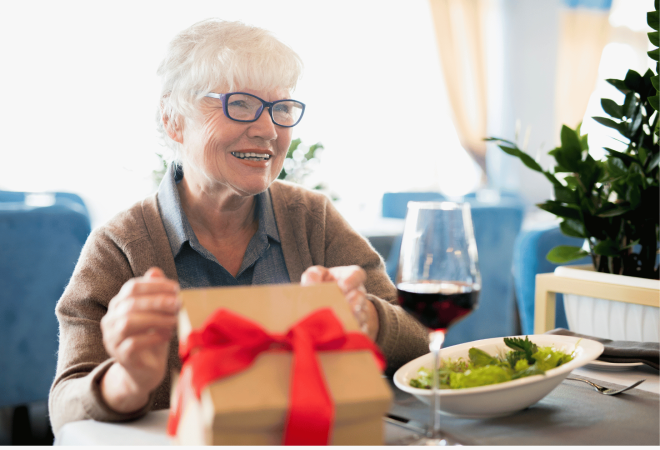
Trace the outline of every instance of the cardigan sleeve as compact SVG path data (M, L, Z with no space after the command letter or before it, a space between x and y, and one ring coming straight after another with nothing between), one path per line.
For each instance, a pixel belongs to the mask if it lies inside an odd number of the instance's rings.
M386 373L390 374L407 362L429 352L428 341L428 330L408 314L398 305L396 289L386 272L383 260L366 239L357 233L328 200L325 209L325 266L330 267L350 265L358 265L366 271L367 279L365 286L368 298L375 306L379 320L379 331L376 342L386 356L388 364Z
M59 323L59 348L56 375L49 395L49 413L54 432L67 422L88 419L94 419L104 421L122 421L140 417L150 410L154 395L152 392L148 405L130 414L118 413L109 408L101 396L100 381L113 362L103 346L100 322L107 311L108 302L117 294L124 283L134 276L126 255L109 236L102 231L95 230L87 240L68 286L56 307L56 313Z

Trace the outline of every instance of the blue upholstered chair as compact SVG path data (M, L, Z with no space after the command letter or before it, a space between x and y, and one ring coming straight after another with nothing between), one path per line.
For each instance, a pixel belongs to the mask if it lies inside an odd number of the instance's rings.
M83 245L91 230L89 216L83 201L75 194L57 193L51 206L33 206L25 202L25 193L0 191L0 343L0 407L12 407L46 400L55 374L58 339L58 324L54 312L55 306L69 281Z
M445 196L437 192L404 192L390 193L388 192L383 194L382 205L382 216L388 218L405 218L407 211L407 203L410 201L442 201L447 200Z
M523 230L518 237L514 245L513 267L516 295L522 331L523 334L534 334L535 284L536 275L540 273L552 273L558 265L550 262L546 259L546 255L554 246L561 245L582 246L583 239L564 236L557 225L553 223L538 229ZM563 295L556 294L556 327L568 328L563 302ZM588 257L571 263L572 264L590 264L592 260Z
M479 263L482 279L482 286L479 309L450 329L445 340L445 346L453 345L474 340L515 334L519 326L515 312L514 286L512 272L513 245L521 228L524 212L524 204L517 196L503 196L495 203L487 203L477 200L478 196L466 196L464 200L471 205L475 236L479 257ZM398 207L390 217L405 218L407 201L440 201L445 199L441 194L422 196L417 193L399 193L396 200ZM395 280L401 243L401 235L395 239L386 262L386 270L391 279ZM393 211L385 208L386 197L383 197L383 211ZM408 194L414 194L408 198L404 196Z
M474 227L475 238L479 257L479 264L482 280L479 308L473 313L450 329L445 340L445 346L449 346L480 339L513 335L520 328L517 320L512 270L513 250L514 242L521 228L524 214L524 206L515 199L504 199L496 204L485 204L469 198L464 200L470 203Z

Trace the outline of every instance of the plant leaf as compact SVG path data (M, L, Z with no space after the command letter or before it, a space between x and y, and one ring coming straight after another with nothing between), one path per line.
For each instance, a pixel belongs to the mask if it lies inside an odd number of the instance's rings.
M613 157L621 159L625 164L626 162L626 170L631 165L639 162L634 158L624 153L608 148L605 147L604 150L605 150Z
M637 72L631 69L628 71L624 80L625 84L632 90L639 93L643 92L644 83L641 75Z
M630 91L625 96L624 105L623 103L622 111L623 115L628 118L632 118L635 111L638 103L637 98L634 92Z
M546 259L550 262L557 264L561 264L580 259L588 255L588 253L579 247L573 246L557 246L550 250L546 256Z
M603 218L613 217L621 215L631 210L631 209L626 203L626 206L618 206L610 207L606 206L597 212L596 216ZM608 204L611 205L613 204Z
M585 135L580 136L580 142L582 151L587 151L589 150L588 139L588 134L583 134Z
M640 183L634 183L629 177L629 183L628 190L626 194L626 198L629 202L632 210L636 209L639 205L641 201ZM634 180L640 180L643 178L637 174L635 174Z
M648 37L650 42L657 47L660 45L659 42L658 31L654 31L656 32L650 32L648 33Z
M555 215L564 218L570 219L581 220L580 211L577 209L565 206L563 206L559 203L554 201L547 201L541 204L537 204L538 207Z
M660 153L656 153L647 160L648 167L646 169L647 172L650 172L654 170L658 165L658 164L660 157Z
M624 81L623 80L613 79L606 79L606 81L612 85L620 91L625 94L627 94L630 90L626 85Z
M564 151L568 150L568 151L580 153L581 151L581 147L578 135L575 130L572 129L565 125L562 126L560 137L561 139L562 148Z
M534 170L538 172L543 172L542 168L532 157L525 153L521 151L520 151L518 155L518 156L523 163L524 164L531 169Z
M560 223L560 227L561 231L564 235L581 238L585 238L586 234L584 225L580 222L576 220L570 219L566 219Z
M562 203L576 203L575 192L569 188L560 185L560 186L555 185L554 188L555 200Z
M641 126L643 117L641 109L640 109L636 116L634 118L630 123L628 127L628 130L629 136L634 136L636 135L639 128Z
M619 256L619 247L616 243L611 240L607 239L607 240L602 241L595 245L593 249L594 253L605 256L609 256L613 257L615 256Z
M657 94L656 96L650 97L648 98L649 102L653 108L657 111L659 108L659 97ZM658 124L660 124L660 122L657 122L656 125L656 132L657 130Z
M554 185L552 186L563 186L552 173L545 171L543 173L546 178Z
M511 147L503 145L498 145L499 149L500 148L506 153L512 156L518 156L520 150L514 147Z
M618 104L612 100L604 97L601 101L601 105L604 111L608 114L618 119L621 119L623 115L622 110L622 106Z
M619 123L614 121L614 120L608 118L600 117L597 116L592 118L599 123L610 128L612 128L618 131L619 131Z
M647 12L647 22L650 27L654 30L658 31L659 23L659 17L658 12L656 6L656 11Z
M613 157L607 159L608 168L611 174L616 177L620 177L627 174L627 167L623 161L619 158Z

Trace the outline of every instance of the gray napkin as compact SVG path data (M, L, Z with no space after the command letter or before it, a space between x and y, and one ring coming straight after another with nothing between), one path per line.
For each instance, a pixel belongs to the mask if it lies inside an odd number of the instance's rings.
M660 356L660 343L654 342L617 341L589 336L575 333L563 328L558 328L545 333L549 334L571 336L593 340L604 344L604 351L597 360L615 363L626 363L641 362L656 369L660 368L659 362Z

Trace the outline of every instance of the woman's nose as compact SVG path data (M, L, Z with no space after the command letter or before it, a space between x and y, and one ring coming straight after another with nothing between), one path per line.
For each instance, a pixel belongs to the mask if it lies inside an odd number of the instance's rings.
M264 108L260 116L256 121L251 123L251 125L248 130L248 135L251 137L257 137L261 138L265 140L273 140L277 138L277 131L276 126L272 120L268 108Z

